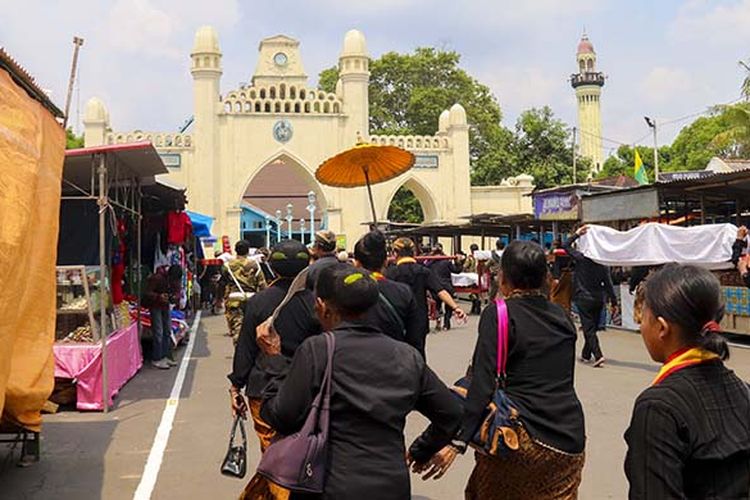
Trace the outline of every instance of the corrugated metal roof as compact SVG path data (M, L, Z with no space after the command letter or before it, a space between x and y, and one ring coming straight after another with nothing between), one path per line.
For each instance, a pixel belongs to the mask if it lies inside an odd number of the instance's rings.
M14 58L12 58L4 48L0 45L0 67L6 70L17 84L23 88L31 97L39 102L56 117L60 118L64 117L64 113L56 106L42 89L37 84L35 80L28 71L21 66Z

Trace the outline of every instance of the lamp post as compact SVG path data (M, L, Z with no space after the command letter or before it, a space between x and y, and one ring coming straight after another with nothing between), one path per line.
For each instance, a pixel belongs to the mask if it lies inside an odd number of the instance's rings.
M270 223L270 219L268 215L266 215L265 218L265 234L266 248L270 248L271 247L270 234L270 230L271 228Z
M277 243L281 241L281 218L282 214L281 210L276 210L275 214L276 216L276 220L277 228L276 226L277 239Z
M658 182L659 178L658 150L657 135L657 125L656 120L649 117L643 116L648 126L652 129L653 133L654 149L654 171L655 169L654 183Z
M308 194L308 204L307 209L310 215L310 243L312 244L314 241L315 226L314 221L314 215L316 207L316 195L314 191L310 191Z
M304 217L299 219L300 227L300 240L303 245L305 244L305 225L306 221Z
M286 207L287 209L286 222L287 220L288 238L292 240L292 231L293 213L292 215L293 206L290 202Z

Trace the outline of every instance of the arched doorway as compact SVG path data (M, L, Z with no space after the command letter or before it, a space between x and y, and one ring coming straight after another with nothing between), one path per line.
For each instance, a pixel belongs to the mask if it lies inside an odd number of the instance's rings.
M401 186L395 194L390 204L387 217L389 221L403 223L420 223L424 222L424 211L416 195L406 186Z
M393 193L387 206L385 215L387 219L392 222L409 222L413 223L432 222L439 219L436 204L430 191L420 182L416 178L411 177L400 185Z
M271 245L282 239L288 239L290 230L287 214L291 213L291 236L306 243L310 242L310 226L309 195L312 191L315 196L315 208L313 220L316 230L326 226L325 216L327 205L325 197L316 180L299 162L287 155L283 154L268 162L253 176L243 194L241 206L242 210L240 235L255 247Z

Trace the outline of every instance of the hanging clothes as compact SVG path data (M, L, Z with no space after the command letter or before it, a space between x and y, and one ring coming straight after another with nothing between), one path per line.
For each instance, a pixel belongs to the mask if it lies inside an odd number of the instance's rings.
M177 245L182 245L189 239L192 234L192 223L187 213L183 211L172 211L167 213L167 240L168 244Z

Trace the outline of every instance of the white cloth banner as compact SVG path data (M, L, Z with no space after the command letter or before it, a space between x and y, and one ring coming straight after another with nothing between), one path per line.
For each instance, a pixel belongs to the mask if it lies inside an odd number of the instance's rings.
M590 225L587 233L578 240L578 248L584 255L601 264L612 266L639 266L656 265L674 262L686 264L692 264L713 269L731 268L732 246L736 238L738 228L732 224L721 224L681 227L655 223L648 223L624 232L603 226Z
M467 273L453 274L451 275L452 281L453 286L460 287L469 287L478 285L479 278L477 273Z

